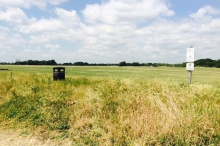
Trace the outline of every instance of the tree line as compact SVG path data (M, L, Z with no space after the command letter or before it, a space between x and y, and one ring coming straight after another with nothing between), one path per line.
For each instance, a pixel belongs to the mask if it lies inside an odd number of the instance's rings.
M16 65L57 65L56 61L52 59L53 60L46 60L48 61L44 60L40 60L42 61L36 60L32 60L22 61L18 61L13 64Z
M177 67L186 67L186 63L175 64L161 63L138 63L140 62L127 63L126 61L122 61L119 63L92 63L82 62L78 62L70 63L72 62L66 63L58 63L53 59L51 60L40 60L42 61L36 60L18 61L14 63L0 62L0 64L5 65L42 65L56 65L73 66L121 66L119 67L128 66L147 66L156 67L160 66ZM209 58L205 58L207 59L200 59L195 61L194 63L195 67L215 67L220 68L220 59L216 60L213 60Z
M116 63L94 63L80 62L70 63L72 62L68 63L64 63L59 65L70 66L118 66L118 64Z
M209 58L205 58L207 59L200 59L194 62L195 66L210 67L215 67L220 68L220 59L218 60L213 60Z
M126 61L121 61L119 64L119 66L122 66L120 67L125 66L150 66L154 67L161 66L176 67L186 67L186 62L178 64L174 64L162 63L141 63L141 64L137 62L130 63L126 63ZM209 58L205 58L207 59L200 59L195 61L194 64L195 67L215 67L220 68L220 59L216 60L213 60Z

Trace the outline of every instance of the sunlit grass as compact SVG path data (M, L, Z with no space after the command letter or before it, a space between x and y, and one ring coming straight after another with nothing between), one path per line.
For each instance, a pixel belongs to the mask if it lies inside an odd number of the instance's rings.
M220 88L214 84L203 84L195 83L190 85L186 82L179 82L164 78L159 78L143 79L140 77L124 77L109 76L104 78L90 77L76 77L68 75L65 81L53 81L51 74L39 72L36 73L32 72L13 71L12 76L10 72L5 71L0 73L0 121L2 126L9 123L11 127L33 129L41 129L48 131L48 138L53 132L60 134L62 138L68 138L74 145L206 145L211 144L216 145L220 144ZM137 72L131 68L126 68L124 72L131 70L132 73ZM166 71L166 74L172 74L172 72ZM165 72L166 68L160 68ZM175 71L180 73L180 70Z
M163 79L168 80L172 82L187 83L188 81L188 72L184 69L186 68L164 67L120 67L116 66L102 67L96 66L98 67L94 67L82 66L84 67L76 66L67 66L66 69L66 76L69 77L74 77L97 78L101 79L100 78L104 79L109 78L132 78L144 80L153 79ZM196 67L194 71L193 70L192 79L193 83L198 83L215 85L220 87L220 69L218 68L212 68ZM28 73L26 72L49 74L47 75L52 77L52 71L53 66L18 66L8 65L10 66L1 65L0 68L8 68L14 75L14 72L19 72Z

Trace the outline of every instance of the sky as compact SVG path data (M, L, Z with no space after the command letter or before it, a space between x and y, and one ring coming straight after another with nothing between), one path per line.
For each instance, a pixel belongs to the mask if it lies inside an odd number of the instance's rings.
M0 62L15 62L15 60L25 61L26 60L49 60L54 59L58 63L77 62L81 61L91 63L118 63L122 61L130 62L149 63L147 62L158 63L181 63L186 62L186 49L192 45L195 49L195 60L200 59L210 58L215 60L220 59L220 0L0 0Z

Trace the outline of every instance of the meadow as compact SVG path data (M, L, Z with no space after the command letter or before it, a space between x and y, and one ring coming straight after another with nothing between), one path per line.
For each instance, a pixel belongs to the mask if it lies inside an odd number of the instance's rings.
M66 66L66 76L71 78L72 77L98 78L132 78L144 80L153 79L159 79L168 80L172 82L175 82L184 83L188 82L188 72L184 69L186 68L166 67L120 67L116 66L102 67L98 66L96 67L92 67L84 66L86 67L74 66ZM220 86L220 69L218 68L211 68L197 67L193 73L193 83L209 84L213 85ZM14 66L0 65L0 68L6 68L10 70L13 74L17 72L30 73L42 73L47 74L53 78L53 72L52 70L53 66L18 66L20 65Z
M159 67L154 68L148 67L66 67L66 81L53 81L52 70L52 66L0 66L0 68L6 68L10 71L0 71L0 126L7 128L21 129L26 133L32 133L36 132L45 138L57 140L64 139L68 139L74 145L220 145L220 69L214 68L195 68L193 75L193 83L188 85L188 74L185 68Z

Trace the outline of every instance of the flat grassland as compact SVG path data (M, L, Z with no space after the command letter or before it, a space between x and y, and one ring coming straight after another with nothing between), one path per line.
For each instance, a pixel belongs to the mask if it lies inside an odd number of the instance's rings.
M0 66L0 68L6 68L10 71L0 71L0 125L3 129L8 127L23 130L23 134L36 133L44 138L44 140L67 140L69 145L211 145L220 145L220 69L214 68L195 68L193 75L193 84L188 85L188 74L185 68L159 67L154 68L146 67L66 67L66 81L53 81L53 76L52 67L44 66Z
M90 67L86 66L84 67L70 66L66 66L66 77L75 77L96 78L132 78L144 80L153 79L159 79L168 80L172 82L187 83L188 81L188 72L184 69L186 68L166 67L119 67L115 66L103 67L98 66L96 67ZM215 85L220 86L220 69L218 68L211 68L197 67L193 73L193 83L198 83ZM0 68L6 68L12 71L13 74L17 72L32 73L42 73L46 74L51 75L51 78L53 78L53 69L52 71L53 66L1 66L0 64Z

